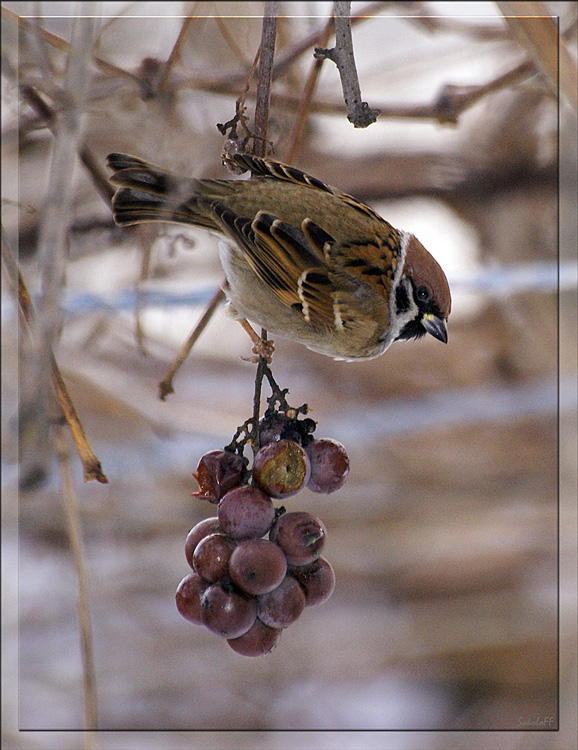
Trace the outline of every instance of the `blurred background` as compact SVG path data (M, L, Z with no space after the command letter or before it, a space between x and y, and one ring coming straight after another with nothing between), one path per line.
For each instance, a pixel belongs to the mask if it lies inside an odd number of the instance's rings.
M160 402L157 385L222 280L215 239L201 230L165 225L119 230L111 218L103 161L110 151L127 152L192 177L229 177L220 161L226 139L215 125L230 121L243 90L249 127L254 113L256 77L248 77L261 37L263 3L3 3L2 8L2 211L6 245L15 256L85 430L109 483L86 482L74 445L60 425L47 430L39 415L58 423L50 400L48 362L25 334L9 271L2 276L2 376L3 746L12 750L67 748L522 748L565 750L576 746L576 92L576 3L403 2L353 3L353 39L363 99L382 114L370 128L356 130L346 119L337 69L325 60L310 103L303 100L316 46L332 46L323 35L333 8L330 2L280 2L269 127L272 154L369 203L394 225L414 233L446 269L454 297L447 347L432 338L393 346L384 357L361 363L336 362L279 338L272 370L294 406L308 402L320 436L341 440L350 454L351 474L345 487L330 497L303 492L288 502L321 517L329 535L326 553L338 580L328 603L305 611L269 656L243 659L208 631L186 622L175 609L174 590L188 570L184 555L186 532L215 508L189 497L197 486L192 474L202 453L225 445L252 410L254 371L247 336L220 308L174 380L175 394ZM86 678L80 636L79 590L67 511L79 507L94 665ZM84 734L87 680L98 702L98 732ZM504 17L511 13L536 16L520 26ZM561 69L551 69L553 38Z

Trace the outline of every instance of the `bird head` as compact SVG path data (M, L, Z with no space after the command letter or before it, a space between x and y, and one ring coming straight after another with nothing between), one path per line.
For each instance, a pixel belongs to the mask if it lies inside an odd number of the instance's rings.
M403 314L406 321L397 336L398 340L417 338L427 333L446 344L448 339L447 322L451 309L451 296L448 281L441 267L433 257L413 235L409 235L406 248L405 260L400 281L396 289L396 310L399 316Z

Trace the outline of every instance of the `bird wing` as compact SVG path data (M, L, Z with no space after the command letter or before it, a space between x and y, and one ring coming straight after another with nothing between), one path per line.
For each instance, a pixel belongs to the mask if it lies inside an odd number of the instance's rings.
M344 326L339 312L340 300L348 284L341 278L344 274L334 272L327 263L322 262L323 255L311 247L307 237L315 235L322 242L326 249L334 242L333 238L309 220L306 233L262 210L253 219L241 217L220 202L212 204L212 212L223 229L240 247L253 270L268 286L284 304L291 308L315 328L320 329Z

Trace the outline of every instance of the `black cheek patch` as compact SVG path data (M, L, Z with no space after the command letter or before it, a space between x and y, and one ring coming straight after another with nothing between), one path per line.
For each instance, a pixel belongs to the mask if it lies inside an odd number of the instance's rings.
M410 309L410 300L407 292L404 285L401 282L396 289L396 312L398 315L402 314Z

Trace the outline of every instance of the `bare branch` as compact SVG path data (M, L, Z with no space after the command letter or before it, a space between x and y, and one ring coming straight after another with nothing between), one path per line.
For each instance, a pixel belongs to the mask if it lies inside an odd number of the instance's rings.
M371 109L367 103L362 101L360 87L354 55L351 28L351 2L347 0L334 0L334 14L336 45L333 49L315 48L314 54L315 58L327 58L332 60L337 66L340 75L344 99L346 106L348 120L357 128L364 128L375 122L380 111L376 109Z
M576 61L572 57L555 21L548 9L542 2L504 2L496 2L514 37L529 54L543 74L551 90L557 95L559 88L567 98L574 110L578 109L578 73Z
M78 590L78 611L81 641L81 649L83 668L83 692L86 730L90 733L86 738L85 747L93 747L92 731L98 728L97 687L90 608L89 585L85 562L85 551L81 518L78 499L75 493L70 472L69 457L63 429L57 426L54 431L56 446L56 451L60 469L62 500L72 558L76 574Z
M77 448L83 467L85 481L96 480L102 483L107 483L108 479L102 470L101 464L92 449L80 421L51 349L49 357L52 384L58 401ZM26 326L30 329L34 322L36 315L30 296L2 227L2 260L13 294L17 297L19 313Z
M253 146L253 155L266 156L266 142L268 126L270 91L273 70L276 36L276 27L279 4L278 0L269 0L265 5L265 13L263 21L258 74L257 97L255 111L255 138Z
M197 324L179 351L177 355L168 368L163 379L159 383L159 398L164 401L168 395L174 392L172 381L178 370L188 356L192 348L210 321L215 311L225 296L224 290L227 285L225 280L208 304Z

